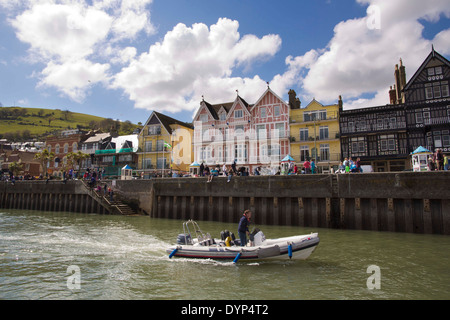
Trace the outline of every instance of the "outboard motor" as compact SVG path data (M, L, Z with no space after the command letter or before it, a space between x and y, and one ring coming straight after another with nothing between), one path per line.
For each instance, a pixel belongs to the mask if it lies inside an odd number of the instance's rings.
M177 244L183 245L190 244L191 244L191 238L190 234L179 234L177 238Z
M257 228L255 228L252 233L251 232L250 238L253 244L253 246L261 246L266 239L265 236L261 230Z

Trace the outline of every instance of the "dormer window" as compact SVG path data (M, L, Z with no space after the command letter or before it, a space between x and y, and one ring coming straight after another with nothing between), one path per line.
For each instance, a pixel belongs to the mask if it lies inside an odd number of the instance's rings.
M234 113L234 117L237 118L242 118L243 116L243 111L241 110L235 110Z
M223 112L219 114L219 120L221 121L225 121L226 119L226 114L227 113Z
M208 120L208 116L207 114L204 114L200 115L200 121L203 122L207 122Z

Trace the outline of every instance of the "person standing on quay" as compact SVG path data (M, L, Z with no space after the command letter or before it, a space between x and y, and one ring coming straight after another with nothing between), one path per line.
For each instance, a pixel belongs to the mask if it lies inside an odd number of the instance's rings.
M252 214L250 210L245 210L239 222L238 230L241 246L246 246L247 240L247 235L249 234L249 230L248 228L251 222L251 214Z

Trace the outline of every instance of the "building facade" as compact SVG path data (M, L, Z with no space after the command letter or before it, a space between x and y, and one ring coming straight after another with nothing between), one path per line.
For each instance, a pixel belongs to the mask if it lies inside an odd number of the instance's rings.
M338 167L341 156L339 126L339 108L337 104L333 105L323 105L314 99L304 108L292 108L290 118L290 127L291 155L297 163L302 163L307 160L310 161L313 159L319 172L330 172L332 167L335 171ZM292 90L290 94L296 94Z
M408 140L409 152L411 152L421 145L431 151L434 151L439 148L445 153L450 153L450 97L449 92L450 70L450 64L448 60L437 52L433 48L431 52L407 84L403 90L405 98L406 119L408 132Z
M382 106L372 107L350 110L343 110L340 102L340 129L342 158L349 157L361 159L362 164L372 165L375 172L410 170L411 166L410 154L418 147L422 146L433 152L439 147L445 152L450 152L450 123L449 82L450 74L449 61L438 53L433 48L431 52L410 80L406 83L406 71L401 59L400 65L396 65L394 73L395 83L389 92L390 104Z
M172 171L183 173L189 172L189 167L193 160L192 144L193 128L191 124L182 122L157 112L153 112L144 125L139 135L138 164L138 170L142 177L148 177L156 175L163 176L167 176Z
M250 104L238 95L233 102L217 104L213 105L203 100L194 118L194 157L196 162L205 164L209 166L226 164L231 165L234 161L238 167L244 167L252 173L258 166L264 171L268 171L278 167L282 158L290 153L289 105L268 87L262 95L254 104Z
M47 138L45 142L45 147L49 152L53 152L55 156L54 160L48 162L47 167L45 171L50 175L59 177L63 177L63 173L69 169L67 155L71 152L75 153L79 151L81 146L81 142L87 137L82 133L76 133L78 134L62 135L58 135L52 136Z

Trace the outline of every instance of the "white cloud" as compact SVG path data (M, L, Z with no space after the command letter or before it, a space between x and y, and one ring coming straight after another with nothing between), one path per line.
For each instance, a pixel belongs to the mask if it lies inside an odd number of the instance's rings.
M265 87L265 82L257 76L250 78L232 77L233 69L240 65L248 65L258 60L273 56L279 49L281 45L281 38L276 35L268 35L261 38L251 35L247 35L241 38L238 32L239 22L223 18L209 28L204 24L194 24L192 28L180 23L166 34L162 42L156 43L150 47L148 52L142 54L121 70L115 77L112 87L123 90L135 104L139 108L153 109L172 112L184 110L195 110L203 94L219 102L233 100L237 89L245 98L250 99L255 95L261 94L261 88ZM254 88L260 89L255 93Z
M93 63L87 60L79 59L80 60L66 61L63 63L59 64L52 62L48 63L47 67L41 73L39 85L41 87L54 87L73 100L78 102L82 102L86 95L87 90L95 83L107 82L109 77L108 73L110 65L106 64Z
M362 4L371 6L366 17L344 21L335 26L334 35L328 44L307 67L308 72L302 79L304 96L313 97L324 102L336 102L339 95L343 95L345 108L381 105L389 103L388 92L389 86L394 84L394 68L401 58L405 64L408 80L430 52L433 42L436 50L443 54L448 54L450 50L450 29L443 30L431 41L424 38L422 33L424 28L420 21L422 19L432 22L438 21L441 14L450 17L450 7L447 0L434 0L428 1L410 0L383 1L379 0L357 0ZM373 95L372 99L360 98L365 95ZM296 74L301 77L300 71L296 69ZM306 59L310 52L300 58Z
M18 39L30 46L28 59L30 63L40 62L45 65L42 70L34 72L41 88L55 88L73 100L82 102L95 83L121 91L140 108L174 112L196 109L202 96L213 104L235 99L236 91L249 102L255 102L266 88L268 80L271 88L281 96L285 96L291 87L298 88L302 100L315 98L324 103L334 103L342 94L345 107L370 106L388 103L388 88L393 82L394 67L401 57L407 68L407 76L411 76L430 51L432 42L440 54L450 54L450 29L443 30L430 41L423 37L423 19L434 24L443 15L450 18L450 7L447 0L398 0L394 1L376 0L355 0L361 5L371 8L365 17L343 21L335 26L333 37L325 48L315 48L299 56L288 56L285 60L286 70L269 79L262 79L257 73L244 77L235 76L239 67L249 74L255 64L272 58L281 50L281 36L270 34L260 37L251 34L239 35L239 21L222 18L210 26L198 22L189 27L181 23L165 34L161 41L150 45L148 52L138 52L131 42L142 33L149 35L156 32L151 22L149 6L153 0L0 0L0 7L7 11L8 21L15 28ZM115 73L117 67L123 68Z
M9 23L15 28L17 38L30 46L28 60L31 63L41 62L47 65L39 74L40 81L38 87L53 87L77 102L83 101L91 85L98 83L106 85L109 80L110 63L124 64L131 60L136 54L136 49L131 47L121 47L120 40L125 39L132 39L142 32L149 34L154 31L147 7L153 0L108 0L100 1L94 0L92 4L87 1L59 0L25 0L19 1L1 0L0 5L8 11Z

